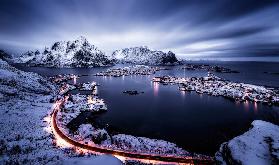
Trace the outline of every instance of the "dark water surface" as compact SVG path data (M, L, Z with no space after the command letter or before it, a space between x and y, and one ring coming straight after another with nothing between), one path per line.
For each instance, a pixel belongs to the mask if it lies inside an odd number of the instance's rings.
M200 95L194 92L183 92L179 91L177 86L153 84L150 79L156 75L145 76L107 77L96 77L91 74L107 69L108 68L74 69L60 69L37 67L30 68L17 66L26 71L33 71L45 76L70 73L79 75L86 74L90 76L84 76L77 80L81 82L95 81L101 85L97 88L99 96L104 99L108 106L108 111L98 118L101 122L106 123L122 131L122 133L153 138L162 139L173 142L189 151L212 155L217 151L221 143L226 141L248 130L252 121L256 119L260 119L279 124L279 107L272 107L260 104L250 102L242 103L236 103L221 97L209 96L205 94ZM269 73L279 73L279 63L251 62L210 62L209 64L216 64L239 71L241 73L219 73L218 76L233 81L249 83L268 86L279 87L279 75ZM156 76L168 75L183 76L204 76L208 73L205 71L189 71L179 70L178 67L171 67L171 70L157 71ZM122 94L126 90L134 90L143 91L143 94L133 96ZM79 120L80 125L87 120ZM208 64L208 62L202 63Z

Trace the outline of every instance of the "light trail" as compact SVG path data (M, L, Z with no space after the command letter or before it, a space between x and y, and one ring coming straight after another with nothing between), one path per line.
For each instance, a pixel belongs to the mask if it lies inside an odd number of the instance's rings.
M214 162L212 158L201 158L188 156L182 157L184 156L172 156L151 154L137 153L119 150L109 149L111 148L106 148L98 146L93 146L79 142L75 140L63 133L59 127L56 118L61 106L65 103L65 99L61 100L60 100L55 103L56 105L52 114L51 119L51 127L53 128L53 132L56 138L56 143L61 146L64 147L74 147L78 148L82 151L100 154L110 154L115 156L121 158L121 160L131 159L132 160L138 160L142 162L154 163L155 164L159 163L164 164L164 162L180 164L199 164L201 165L214 164Z

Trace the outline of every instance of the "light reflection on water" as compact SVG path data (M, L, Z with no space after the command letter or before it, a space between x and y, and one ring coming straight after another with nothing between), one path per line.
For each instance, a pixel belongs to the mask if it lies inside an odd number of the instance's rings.
M251 122L256 119L270 120L265 116L269 116L271 112L278 113L279 107L272 107L252 102L234 102L221 97L208 96L207 94L198 94L195 92L187 92L179 91L177 86L166 85L161 85L157 83L152 83L151 80L155 75L150 76L141 76L111 77L96 77L92 76L82 77L76 81L81 82L95 81L99 84L98 91L100 98L103 98L108 105L108 111L99 120L112 126L121 129L122 133L153 138L157 138L167 140L176 143L187 150L196 152L214 154L219 147L220 144L240 134L249 129ZM272 75L258 75L263 72L255 73L255 68L259 68L261 65L252 66L248 73L242 74L220 74L220 76L230 80L259 84L264 83L263 80L271 85L279 83L279 78ZM92 69L67 69L57 70L52 68L48 69L37 68L32 70L41 73L64 73L83 74L94 73L98 71L96 68ZM208 72L196 71L188 71L175 69L160 71L155 76L174 75L187 77L190 76L205 76ZM134 96L129 96L122 93L125 90L135 90L142 91L145 93ZM236 70L240 67L245 67L251 64L243 65L237 65ZM85 119L81 119L79 125L86 121Z
M185 98L186 91L180 91L182 98Z
M159 89L159 85L161 85L157 82L153 82L152 85L153 83L153 88L154 96L158 96Z
M245 100L247 101L244 101L244 105L246 113L247 112L249 112L249 106L250 108L249 103L249 101Z
M257 114L258 112L258 103L254 102L253 104L254 108L252 109L254 109L254 113Z

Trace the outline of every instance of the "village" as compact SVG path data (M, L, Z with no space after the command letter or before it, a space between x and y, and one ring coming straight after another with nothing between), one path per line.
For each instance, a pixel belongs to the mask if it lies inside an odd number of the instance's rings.
M239 102L248 101L259 102L270 105L279 105L279 93L277 89L271 88L267 88L263 86L252 85L250 84L232 82L228 81L216 76L208 71L208 75L205 77L185 77L187 78L167 76L156 77L151 80L156 83L161 83L165 85L172 84L177 84L180 91L195 91L200 94L206 94L214 96L222 96L226 98L231 99L235 101L241 101Z
M71 74L67 75L58 75L54 77L50 77L50 80L58 86L59 86L58 96L52 100L58 100L62 98L66 100L62 109L59 113L58 116L58 120L59 120L61 124L60 126L66 130L67 130L66 125L73 119L79 115L82 111L101 112L106 111L107 107L103 99L100 99L97 95L97 88L98 84L96 82L78 83L77 82L78 76ZM70 92L74 90L83 91L90 91L92 92L88 95L84 95L79 93L77 94L73 94Z
M94 146L105 147L109 149L118 150L123 150L129 153L135 152L136 153L144 153L164 155L172 155L186 156L193 155L190 153L170 142L162 140L145 138L122 134L111 134L104 128L98 128L93 125L89 124L83 124L78 127L77 131L73 132L68 128L68 124L80 114L85 111L94 113L98 114L107 111L107 105L103 99L98 98L97 92L97 88L98 84L94 81L90 83L77 83L78 76L70 74L72 75L60 75L50 78L54 83L60 87L60 91L58 92L58 96L54 99L59 102L62 102L60 109L57 113L57 117L56 118L59 129L67 136L83 144ZM75 94L71 94L72 90L86 90L91 91L91 95ZM144 92L132 91L124 91L123 94L135 95ZM201 155L197 154L193 154L197 157L201 159L207 159L208 157ZM72 80L74 83L70 83Z
M158 71L162 70L166 70L166 68L160 67L153 67L142 65L134 65L136 66L131 66L119 68L107 69L106 71L100 72L94 75L97 76L109 76L118 77L122 76L139 75L150 75L154 74Z
M81 124L75 132L73 132L68 128L68 124L74 119L78 117L81 113L86 111L94 114L106 112L108 108L104 100L99 98L97 92L98 84L95 82L77 83L78 76L74 75L59 75L50 79L58 86L60 90L56 99L57 100L62 99L64 101L57 115L58 126L65 135L83 144L102 147L115 150L122 150L126 152L144 153L164 155L172 155L187 156L191 154L176 145L176 144L161 140L139 137L123 134L112 134L105 128L100 128L94 125L88 124ZM194 91L200 94L206 94L214 96L222 96L229 99L240 102L247 101L259 102L271 105L278 105L279 101L279 93L273 88L268 88L260 86L242 83L230 82L219 77L208 71L208 75L204 77L181 77L165 76L152 78L152 83L160 83L164 85L178 85L178 89L181 91ZM150 73L151 71L149 67L141 67L132 71L126 68L109 70L109 72L103 72L109 76L120 75L124 76L134 74ZM91 91L89 95L77 94L72 94L72 90L87 91ZM123 94L136 95L144 92L132 91L124 91ZM195 156L204 158L202 155L194 154ZM152 72L156 72L157 69L153 68Z

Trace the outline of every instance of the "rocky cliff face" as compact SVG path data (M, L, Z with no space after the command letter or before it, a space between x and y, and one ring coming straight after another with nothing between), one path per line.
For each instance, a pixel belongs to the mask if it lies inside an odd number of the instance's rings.
M25 53L19 58L14 62L19 63L25 63L29 65L41 66L54 67L93 67L110 65L112 62L108 59L106 55L95 46L91 44L84 37L80 37L74 41L64 41L56 42L50 47L45 48L42 52L38 51L29 51Z
M113 52L112 57L114 59L118 62L123 63L139 64L152 65L169 65L178 64L178 61L174 53L170 51L167 53L163 53L165 52L155 50L151 50L147 47L134 47L130 48L126 48L121 50L117 50Z

